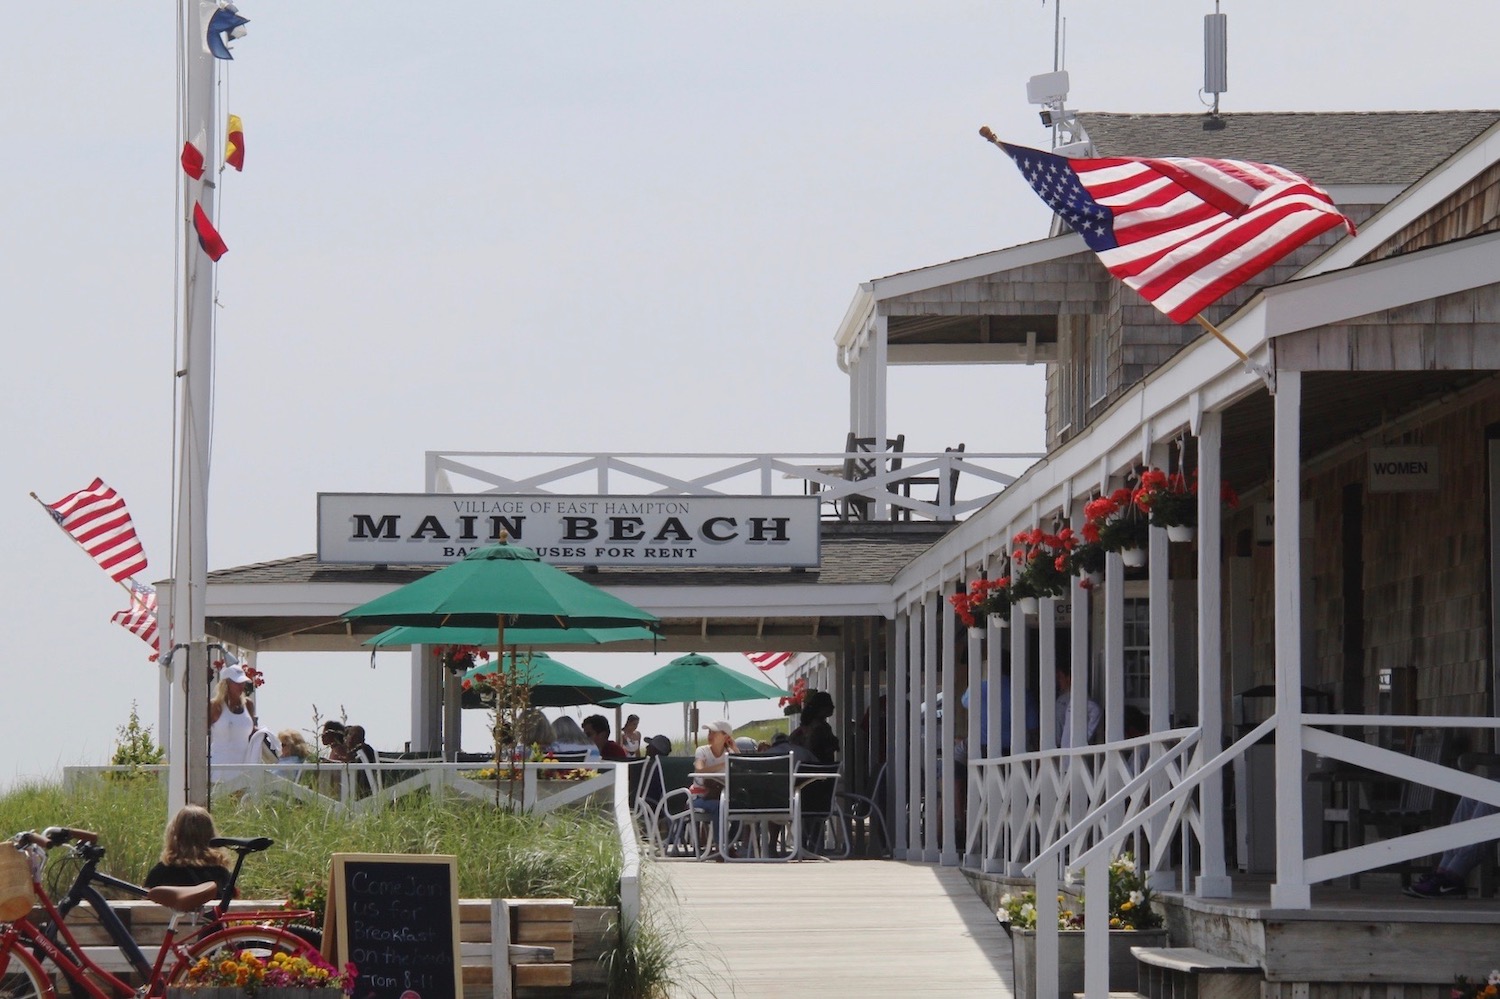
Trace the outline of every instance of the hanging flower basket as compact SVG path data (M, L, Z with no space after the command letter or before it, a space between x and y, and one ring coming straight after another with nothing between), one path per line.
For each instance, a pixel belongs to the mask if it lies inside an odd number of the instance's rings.
M1103 552L1119 552L1123 554L1126 550L1145 547L1150 526L1147 515L1135 504L1133 490L1121 488L1106 496L1099 497L1085 505L1085 524L1081 532L1085 542L1097 544Z
M1032 596L1018 597L1015 604L1026 616L1036 616L1039 611L1039 598Z
M1152 468L1141 473L1139 484L1133 494L1133 503L1138 510L1147 515L1152 526L1166 528L1170 540L1177 542L1192 541L1198 514L1198 485L1196 472L1189 478L1180 471L1169 474L1160 469ZM1238 507L1238 497L1226 482L1220 484L1220 501L1231 508Z
M966 627L976 627L988 615L1007 615L1012 602L1011 577L1005 576L994 579L981 578L972 581L966 590L953 595L948 598L957 615Z
M1128 567L1135 568L1144 567L1147 563L1147 550L1141 546L1122 549L1120 553L1123 564Z
M1008 628L1010 621L1009 615L1004 613L992 613L988 615L989 621L999 628Z
M1169 541L1175 543L1189 543L1194 540L1196 530L1194 526L1180 525L1173 525L1165 528L1166 534Z

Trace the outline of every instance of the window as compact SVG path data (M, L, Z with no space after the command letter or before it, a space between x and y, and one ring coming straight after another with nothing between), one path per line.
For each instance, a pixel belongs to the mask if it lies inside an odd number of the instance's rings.
M1124 601L1123 643L1124 649L1124 702L1146 709L1150 702L1150 631L1148 598L1125 596Z

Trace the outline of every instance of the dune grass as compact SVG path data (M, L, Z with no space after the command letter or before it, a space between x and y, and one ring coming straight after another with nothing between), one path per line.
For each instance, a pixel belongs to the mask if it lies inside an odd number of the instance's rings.
M377 812L349 816L275 798L259 803L216 798L212 810L221 835L269 837L276 843L269 851L248 857L239 881L244 898L286 898L293 890L326 884L330 855L341 852L453 854L458 857L459 892L462 897L570 897L581 905L618 906L621 857L612 822L603 810L571 809L540 816L510 814L483 803L451 799L439 802L415 794ZM0 797L0 836L59 824L98 831L109 854L101 869L138 884L159 856L166 819L166 794L157 781L145 778L126 781L90 781L71 794L57 784L31 784ZM66 851L53 851L49 886L65 877Z

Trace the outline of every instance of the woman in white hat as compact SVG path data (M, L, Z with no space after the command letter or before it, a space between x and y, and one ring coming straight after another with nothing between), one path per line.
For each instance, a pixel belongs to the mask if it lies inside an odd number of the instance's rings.
M695 750L694 770L699 774L725 774L727 770L727 755L736 752L732 724L725 719L707 724L708 743ZM713 822L715 842L722 846L723 838L719 799L725 787L724 780L710 777L695 777L692 789L693 805L702 820ZM717 856L723 857L722 847Z
M252 681L238 664L230 664L221 669L215 694L209 705L210 743L210 764L215 767L246 762L249 755L251 736L257 727L253 701L249 695L253 687Z

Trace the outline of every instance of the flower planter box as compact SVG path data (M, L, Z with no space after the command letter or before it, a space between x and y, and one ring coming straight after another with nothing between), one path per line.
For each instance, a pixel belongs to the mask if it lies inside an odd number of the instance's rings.
M335 999L345 995L343 989L256 989L254 999ZM183 989L166 989L166 999L243 999L252 994L243 989L224 989L218 986L211 989L190 989L184 986Z
M1111 930L1109 934L1109 992L1138 992L1138 965L1130 950L1133 946L1160 947L1167 945L1165 928L1148 930ZM1071 999L1084 990L1084 932L1080 930L1061 931L1058 935L1058 999ZM1011 929L1016 999L1038 999L1036 988L1036 930Z

